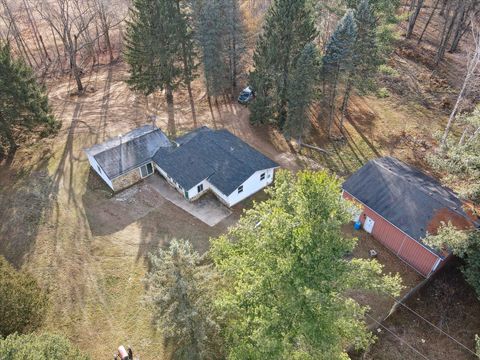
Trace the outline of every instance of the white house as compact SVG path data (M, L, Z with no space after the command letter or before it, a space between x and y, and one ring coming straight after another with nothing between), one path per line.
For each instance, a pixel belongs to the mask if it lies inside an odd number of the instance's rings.
M159 128L148 125L132 131L122 136L94 146L85 150L92 167L113 191L117 191L127 187L154 173L155 169L188 200L193 201L208 191L212 192L226 205L230 207L272 183L274 176L274 170L280 166L226 130L212 130L207 127L197 129L171 142Z

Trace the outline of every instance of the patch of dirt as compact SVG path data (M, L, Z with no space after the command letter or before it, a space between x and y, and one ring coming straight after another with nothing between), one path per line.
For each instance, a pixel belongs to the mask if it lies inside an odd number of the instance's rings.
M443 269L424 287L414 296L407 301L406 305L417 314L402 306L382 324L402 339L401 341L383 329L376 333L378 340L361 359L386 359L390 360L411 359L423 359L406 345L402 341L408 343L430 359L447 359L472 360L478 358L434 327L428 324L421 316L451 336L471 350L475 349L474 338L475 334L480 334L480 303L473 290L465 281L460 271L452 264Z

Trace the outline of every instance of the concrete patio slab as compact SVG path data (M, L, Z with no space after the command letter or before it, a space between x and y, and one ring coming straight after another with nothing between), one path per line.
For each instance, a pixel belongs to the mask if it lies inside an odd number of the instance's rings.
M156 191L167 200L189 213L193 216L210 226L214 226L229 216L232 212L219 201L212 194L206 194L197 200L190 202L169 185L166 180L157 174L155 174L144 180L145 185Z

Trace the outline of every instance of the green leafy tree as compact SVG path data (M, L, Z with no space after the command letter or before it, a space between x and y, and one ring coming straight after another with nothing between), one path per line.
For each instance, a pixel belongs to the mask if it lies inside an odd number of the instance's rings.
M314 25L313 14L310 4L305 0L274 0L266 16L262 34L258 40L253 58L255 70L250 74L250 81L258 97L253 103L251 109L252 114L250 119L252 123L264 123L273 120L282 130L287 121L288 91L292 83L291 74L292 69L305 46L313 41L316 36L316 30Z
M376 18L383 22L397 22L396 13L401 3L401 0L370 0L371 7L374 12ZM358 9L363 0L345 0L346 4L348 8Z
M357 34L357 27L353 10L348 10L344 17L340 20L335 29L326 46L325 54L323 58L323 77L324 83L329 85L329 111L328 130L330 136L331 134L334 121L337 94L338 90L338 86L341 81L345 81L353 71L355 63L355 49Z
M284 133L289 137L297 137L300 144L302 137L308 129L310 124L308 117L308 110L314 98L315 92L315 88L317 77L313 75L318 73L317 69L319 68L318 63L319 58L316 46L310 42L304 48L297 60L292 70L291 77L292 81L287 93L288 95L288 112L289 116L285 125Z
M212 241L211 255L218 269L224 276L225 286L217 297L217 304L227 315L226 335L229 359L347 359L345 349L351 345L361 349L371 343L372 335L368 332L364 319L365 308L346 295L351 290L366 290L385 291L398 296L400 280L399 276L382 276L382 266L374 260L351 259L347 256L354 249L357 239L345 238L340 227L351 219L350 204L341 199L340 183L325 172L314 172L304 171L294 175L286 171L280 171L276 176L275 187L269 190L270 198L246 211L236 226L230 229L228 233Z
M455 228L451 223L445 224L444 222L435 235L429 234L425 239L425 243L437 249L449 249L456 255L464 259L465 263L462 270L466 280L475 290L480 299L480 230L477 229L465 230Z
M200 265L200 255L193 250L189 242L174 240L170 244L169 248L150 255L151 269L146 280L148 288L147 300L153 307L155 323L162 332L166 339L172 343L174 348L174 358L191 360L212 359L221 358L220 328L212 306L218 278L211 265Z
M165 89L166 102L168 107L168 124L169 132L173 137L176 132L174 114L174 101L173 92L182 81L182 76L189 72L185 70L186 64L179 61L184 55L185 50L182 35L186 34L183 28L185 24L183 19L179 14L176 2L172 0L134 0L130 13L130 19L127 23L125 61L130 65L130 76L127 82L132 89L141 92L146 96Z
M343 122L348 106L348 104L353 87L357 88L360 92L365 92L373 87L375 75L381 62L378 51L376 34L377 30L376 21L373 11L368 0L361 0L355 13L355 19L357 27L357 34L354 48L353 65L346 77L345 91L342 103L340 126L341 131L343 128Z
M54 132L58 129L60 124L54 120L49 108L47 96L44 87L38 84L31 69L21 60L13 59L9 44L0 44L0 100L1 104L0 109L0 155L2 155L4 146L12 151L17 148L15 136L15 130L21 131L26 130L30 131L38 127L42 129L40 134L44 136Z
M25 272L16 270L10 265L6 259L0 256L0 337L9 335L16 332L21 333L29 332L34 330L42 324L48 302L46 294L40 289L36 281L32 276Z
M90 358L81 352L77 347L71 344L69 340L64 337L59 335L46 333L41 335L31 334L24 335L14 334L9 336L4 339L0 338L0 356L2 360L64 360L68 359L83 360L87 360Z

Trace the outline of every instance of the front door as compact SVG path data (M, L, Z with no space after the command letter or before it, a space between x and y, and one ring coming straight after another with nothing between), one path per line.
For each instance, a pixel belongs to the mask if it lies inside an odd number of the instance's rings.
M374 220L373 220L367 216L365 219L364 224L364 230L369 233L372 233L373 228L375 223Z

